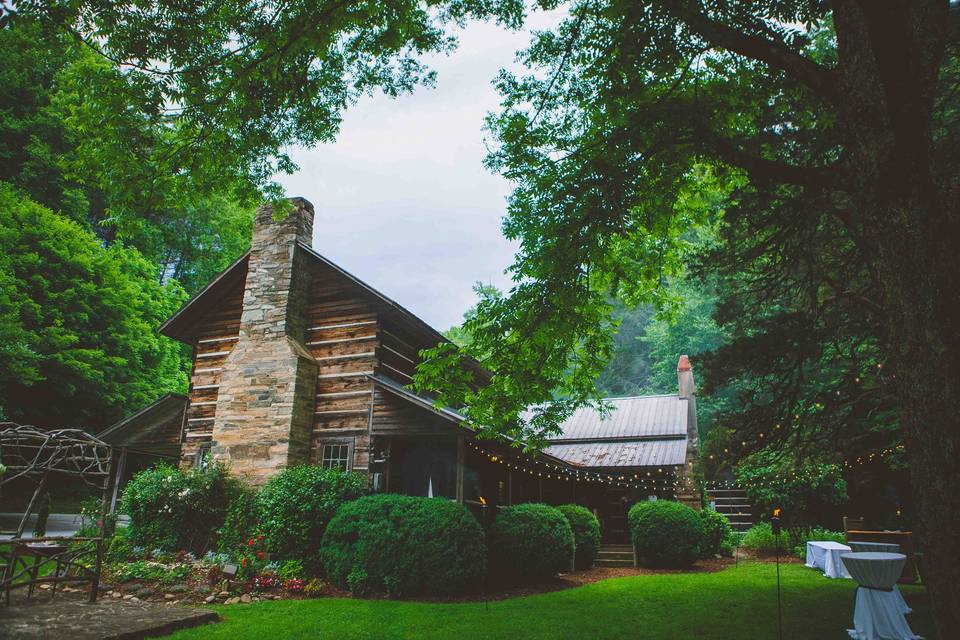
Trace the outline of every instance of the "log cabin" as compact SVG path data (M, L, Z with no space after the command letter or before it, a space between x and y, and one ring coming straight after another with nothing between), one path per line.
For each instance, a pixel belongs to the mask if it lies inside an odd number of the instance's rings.
M129 452L173 458L184 469L216 460L253 483L262 484L284 467L304 463L345 469L367 475L371 490L443 497L463 502L487 518L499 506L528 501L585 503L600 516L608 541L626 536L626 508L638 499L678 499L700 506L690 475L698 443L694 381L688 357L678 360L678 394L609 399L607 415L594 408L582 408L563 424L563 431L536 457L497 441L478 440L456 408L443 408L409 388L421 351L447 339L405 308L314 251L312 241L314 210L307 200L296 198L288 215L278 220L268 205L256 213L250 250L213 280L160 327L162 333L191 347L193 356L188 394L169 394L99 434L120 452L120 468ZM482 384L489 374L475 364L475 377Z

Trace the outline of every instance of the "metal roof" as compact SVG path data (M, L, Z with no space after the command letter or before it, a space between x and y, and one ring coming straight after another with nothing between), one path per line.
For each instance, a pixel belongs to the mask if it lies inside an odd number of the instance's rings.
M599 408L589 407L581 408L562 424L562 434L551 438L545 452L573 466L593 468L663 466L684 464L687 446L688 400L674 394L603 399L611 409L605 417Z
M588 443L552 444L545 449L546 453L574 466L591 468L604 467L633 467L682 465L685 461L687 442L686 437L675 437L666 439L604 442L600 441Z
M670 436L687 436L688 400L674 395L648 396L604 399L613 408L605 418L598 409L591 407L579 408L562 426L563 431L562 435L549 438L551 442L574 440L592 440L614 438L640 438Z

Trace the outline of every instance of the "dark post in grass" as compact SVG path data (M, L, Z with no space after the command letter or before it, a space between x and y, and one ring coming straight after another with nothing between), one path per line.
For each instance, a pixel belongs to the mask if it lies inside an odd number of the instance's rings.
M781 525L780 518L781 508L775 508L771 520L771 527L776 539L775 546L777 589L778 617L778 639L782 640L782 615L781 592L779 560L780 560L780 541Z

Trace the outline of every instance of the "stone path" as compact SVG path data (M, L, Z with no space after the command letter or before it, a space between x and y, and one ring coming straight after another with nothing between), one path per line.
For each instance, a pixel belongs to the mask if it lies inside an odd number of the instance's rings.
M180 629L218 621L219 617L215 612L200 608L176 606L102 597L93 605L88 604L84 595L77 593L58 593L52 600L48 592L41 593L28 600L24 589L12 591L10 607L5 607L0 600L0 640L128 640L166 635Z

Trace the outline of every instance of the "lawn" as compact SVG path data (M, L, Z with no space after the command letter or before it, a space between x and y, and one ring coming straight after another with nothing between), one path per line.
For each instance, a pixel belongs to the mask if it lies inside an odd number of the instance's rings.
M327 599L267 602L216 607L224 622L171 635L177 640L296 638L378 639L456 639L485 638L511 640L540 639L600 640L623 638L661 640L777 638L777 608L774 564L747 562L720 572L648 575L611 579L572 589L500 601L448 604L352 599ZM851 623L856 586L849 580L830 580L798 563L781 566L783 592L783 639L846 639L845 629ZM907 617L915 632L932 639L933 631L925 589L909 586L901 589L915 612Z

